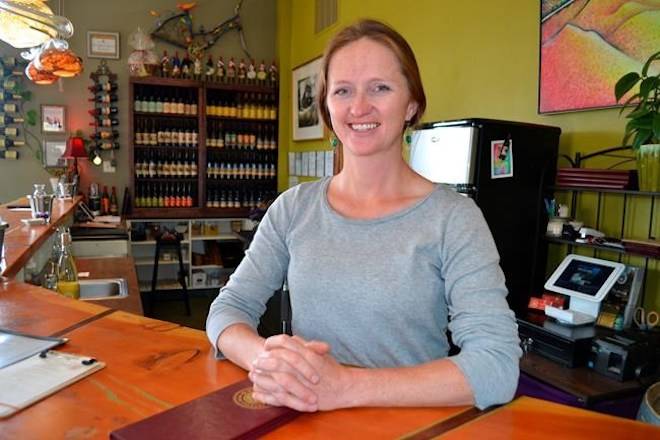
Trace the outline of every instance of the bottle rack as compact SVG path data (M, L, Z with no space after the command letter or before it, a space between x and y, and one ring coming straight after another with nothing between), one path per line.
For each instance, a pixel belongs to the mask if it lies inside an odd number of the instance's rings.
M277 135L277 89L269 85L208 83L196 79L154 78L131 78L129 95L131 116L130 138L131 189L133 197L131 218L239 217L245 217L251 208L276 195Z
M25 144L25 140L18 126L24 122L22 115L21 103L24 97L21 91L21 83L23 76L23 72L15 57L2 57L0 63L0 159L15 160L19 158L19 151L15 149Z
M96 152L119 149L118 136L118 124L119 126L117 99L118 95L118 90L117 75L110 71L105 60L102 60L97 70L89 75L94 84L88 88L93 95L89 101L93 103L93 107L89 112L93 119L90 125L94 127L94 132L91 136L92 141L92 145Z

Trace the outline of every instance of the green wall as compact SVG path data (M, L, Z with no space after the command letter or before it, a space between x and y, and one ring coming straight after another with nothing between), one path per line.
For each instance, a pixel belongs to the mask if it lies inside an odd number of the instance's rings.
M539 56L539 2L530 0L476 1L418 0L407 2L395 0L338 0L338 23L318 34L314 33L314 0L278 0L278 51L283 67L281 97L281 145L289 145L289 151L328 149L328 140L296 142L291 141L291 68L320 56L327 41L341 27L363 17L380 19L392 25L408 40L416 54L427 94L428 105L424 121L477 117L524 121L562 127L560 152L573 157L576 152L586 153L620 144L624 123L617 109L610 109L550 115L537 115ZM627 227L626 236L645 237L648 229L648 204L633 204L628 208L635 218ZM615 197L604 204L604 222L602 229L616 237L620 232L619 213L621 199ZM651 261L647 288L647 306L660 307L660 287L657 261ZM595 202L587 197L579 216L588 221L595 221ZM556 265L565 251L552 244L550 267ZM605 166L613 163L594 159L587 164L591 167ZM279 187L286 188L286 168L281 168ZM633 264L644 265L641 258L626 260ZM601 258L617 259L617 255L602 253ZM558 166L569 166L561 158ZM657 210L655 230L658 234Z
M86 100L91 96L86 87L92 84L89 75L99 64L100 60L86 57L86 35L88 30L120 32L120 60L107 60L111 70L119 76L119 116L120 150L116 151L117 168L115 173L104 173L85 160L80 161L83 188L85 192L91 181L117 187L120 198L129 181L128 168L128 79L127 58L134 49L128 44L129 36L140 26L146 33L154 27L156 19L148 13L152 10L165 14L176 9L177 2L173 0L61 0L63 7L61 14L70 19L75 29L74 35L69 41L70 46L83 60L85 71L77 78L62 80L61 89L56 84L48 86L30 86L35 96L24 107L39 110L40 104L52 104L65 105L68 113L68 125L71 132L81 128L84 133L91 133L89 109L92 105ZM276 2L272 0L245 0L241 13L248 48L255 59L274 60L276 53ZM19 161L0 160L0 204L32 192L32 183L48 181L49 175L27 147L23 147ZM197 0L197 6L192 12L195 30L202 24L207 30L232 16L237 0ZM226 59L230 56L244 58L237 33L231 32L222 37L209 52L215 60L219 54ZM162 42L156 42L156 50L159 58L165 48L171 55L175 49L183 56L183 50ZM19 51L0 41L0 55L16 55ZM38 148L43 137L38 128L30 129L39 139L30 139L33 148ZM49 135L47 139L66 139L66 136ZM50 1L50 5L56 14L58 2Z

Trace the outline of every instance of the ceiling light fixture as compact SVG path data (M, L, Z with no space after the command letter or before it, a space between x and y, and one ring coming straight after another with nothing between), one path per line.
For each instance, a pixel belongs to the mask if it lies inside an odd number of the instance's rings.
M17 48L28 48L40 45L52 38L70 38L73 34L73 24L66 18L54 14L44 1L38 0L0 0L0 39Z

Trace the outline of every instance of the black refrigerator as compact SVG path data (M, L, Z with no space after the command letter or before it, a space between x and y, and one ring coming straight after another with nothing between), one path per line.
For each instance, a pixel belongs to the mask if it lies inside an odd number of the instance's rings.
M544 240L547 217L543 200L548 188L554 183L561 128L527 123L476 118L466 119L425 123L413 132L410 154L410 165L420 174L432 181L451 185L456 191L473 198L482 211L491 231L500 255L500 263L506 278L509 304L518 317L524 315L530 295L542 293L547 257L547 244Z

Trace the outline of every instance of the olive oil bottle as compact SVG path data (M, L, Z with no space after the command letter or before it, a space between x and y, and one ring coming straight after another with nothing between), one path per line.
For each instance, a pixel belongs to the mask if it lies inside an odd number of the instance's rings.
M78 279L78 273L72 253L71 248L71 235L68 231L61 234L61 253L58 262L58 272L57 291L62 295L74 299L79 299L80 295L80 287Z

